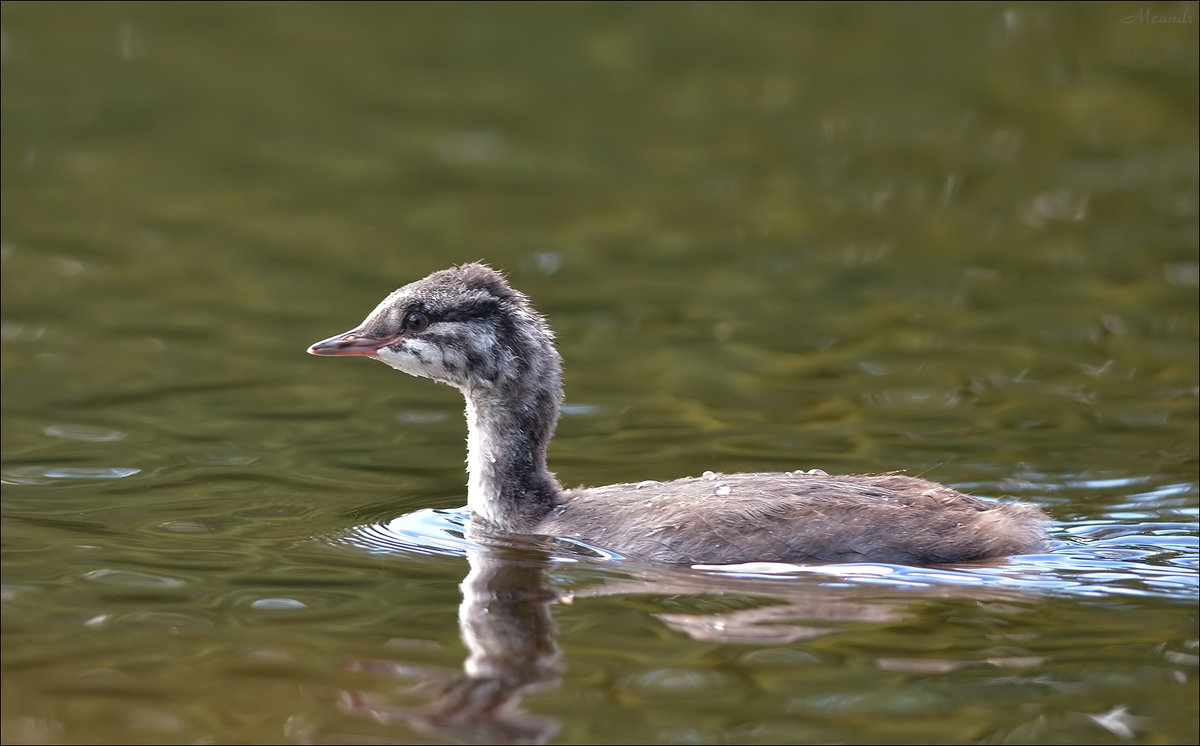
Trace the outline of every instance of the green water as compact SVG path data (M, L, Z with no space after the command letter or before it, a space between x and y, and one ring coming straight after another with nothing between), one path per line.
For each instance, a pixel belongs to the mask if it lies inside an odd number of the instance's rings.
M382 742L719 743L1194 743L1197 738L1198 332L1198 76L1197 4L44 4L6 3L0 8L3 534L2 740L6 743L377 743ZM552 321L566 365L567 405L550 464L567 485L674 478L714 470L908 471L987 497L1010 496L1043 505L1056 519L1047 553L957 569L860 566L729 571L649 567L575 547L546 556L527 547L474 549L464 539L463 406L457 393L365 361L312 359L305 346L356 324L389 290L452 263L480 259L500 268Z

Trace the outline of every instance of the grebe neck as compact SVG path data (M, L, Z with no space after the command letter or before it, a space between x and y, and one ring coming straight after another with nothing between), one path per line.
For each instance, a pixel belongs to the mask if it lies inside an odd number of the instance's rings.
M555 429L559 411L560 386L541 386L538 390L522 392L499 389L464 391L468 432L468 507L473 514L507 530L527 531L557 506L561 487L546 465L547 449Z

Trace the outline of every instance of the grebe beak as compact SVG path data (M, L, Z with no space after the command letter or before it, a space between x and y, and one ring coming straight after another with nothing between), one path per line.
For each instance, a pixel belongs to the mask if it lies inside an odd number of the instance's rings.
M399 335L393 335L380 337L365 332L360 329L355 329L312 344L306 351L310 354L321 356L360 356L375 357L379 350L395 341Z

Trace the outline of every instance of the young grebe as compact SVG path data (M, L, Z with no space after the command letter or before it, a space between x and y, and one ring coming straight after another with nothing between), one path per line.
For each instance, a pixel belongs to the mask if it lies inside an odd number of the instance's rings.
M406 373L454 386L465 395L468 432L468 506L473 516L508 532L574 538L626 555L667 563L858 561L925 565L1033 552L1043 544L1046 515L1033 506L980 500L927 480L894 474L830 476L820 471L707 475L666 482L653 481L564 490L546 466L547 447L557 424L562 398L561 361L545 319L498 272L477 263L439 271L392 292L353 330L313 344L307 351L317 356L370 356Z

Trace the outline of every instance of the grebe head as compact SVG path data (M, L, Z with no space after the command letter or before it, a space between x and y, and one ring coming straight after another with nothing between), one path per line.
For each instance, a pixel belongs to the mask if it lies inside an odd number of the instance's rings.
M561 376L561 361L553 345L553 335L542 316L533 309L525 295L509 287L501 274L482 264L468 264L436 272L391 293L354 329L311 345L309 354L328 356L358 355L374 358L413 376L424 377L459 388L465 393L481 393L524 385L557 386Z

